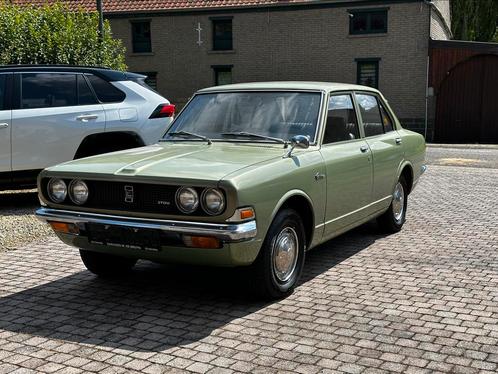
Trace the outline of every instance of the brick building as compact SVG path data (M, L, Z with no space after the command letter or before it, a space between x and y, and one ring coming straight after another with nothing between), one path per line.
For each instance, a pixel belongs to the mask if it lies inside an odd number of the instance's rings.
M357 83L378 87L385 95L406 127L424 132L427 117L429 127L428 138L431 138L434 109L430 99L426 101L429 46L431 39L445 40L451 37L449 0L288 0L150 0L130 1L104 0L104 14L109 19L115 37L122 39L127 49L126 60L129 70L148 74L152 85L174 103L182 106L196 89L217 84L257 81L292 80L309 80ZM93 8L95 0L82 0L69 2Z

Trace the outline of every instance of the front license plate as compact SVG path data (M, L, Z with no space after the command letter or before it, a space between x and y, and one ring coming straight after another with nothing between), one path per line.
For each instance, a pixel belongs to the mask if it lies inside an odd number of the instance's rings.
M124 248L136 249L154 251L159 251L161 247L161 235L157 230L139 229L119 226L92 224L87 224L86 226L89 243Z

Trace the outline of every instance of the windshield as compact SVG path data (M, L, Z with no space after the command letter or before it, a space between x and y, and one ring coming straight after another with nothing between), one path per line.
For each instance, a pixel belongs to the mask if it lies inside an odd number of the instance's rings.
M212 93L196 95L178 117L165 136L166 139L173 139L170 133L188 132L214 140L268 141L265 137L280 139L287 141L295 135L302 135L309 136L310 142L314 142L321 98L321 93L295 92L227 92L223 93Z

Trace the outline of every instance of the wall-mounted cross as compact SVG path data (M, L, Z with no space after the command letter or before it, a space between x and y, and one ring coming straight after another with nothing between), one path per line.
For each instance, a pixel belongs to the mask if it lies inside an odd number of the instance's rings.
M201 32L203 29L202 30L201 25L199 22L198 25L196 29L195 29L198 33L198 39L196 43L197 43L200 47L202 43L203 43L201 39Z

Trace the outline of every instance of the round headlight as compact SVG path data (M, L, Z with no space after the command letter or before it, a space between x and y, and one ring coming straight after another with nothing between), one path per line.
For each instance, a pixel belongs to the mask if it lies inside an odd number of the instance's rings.
M182 187L177 190L176 197L176 202L178 209L184 213L190 214L196 210L199 204L199 198L196 190L190 187Z
M88 199L89 194L89 190L87 185L84 181L80 180L74 180L70 183L69 190L69 194L71 199L75 204L80 205L84 204Z
M222 212L225 206L225 201L223 193L217 189L213 188L209 188L203 191L202 198L202 206L205 211L210 215L214 215L218 214Z
M52 178L49 182L47 188L48 194L51 200L55 203L61 203L66 199L67 193L67 187L65 182L61 179L56 178Z

